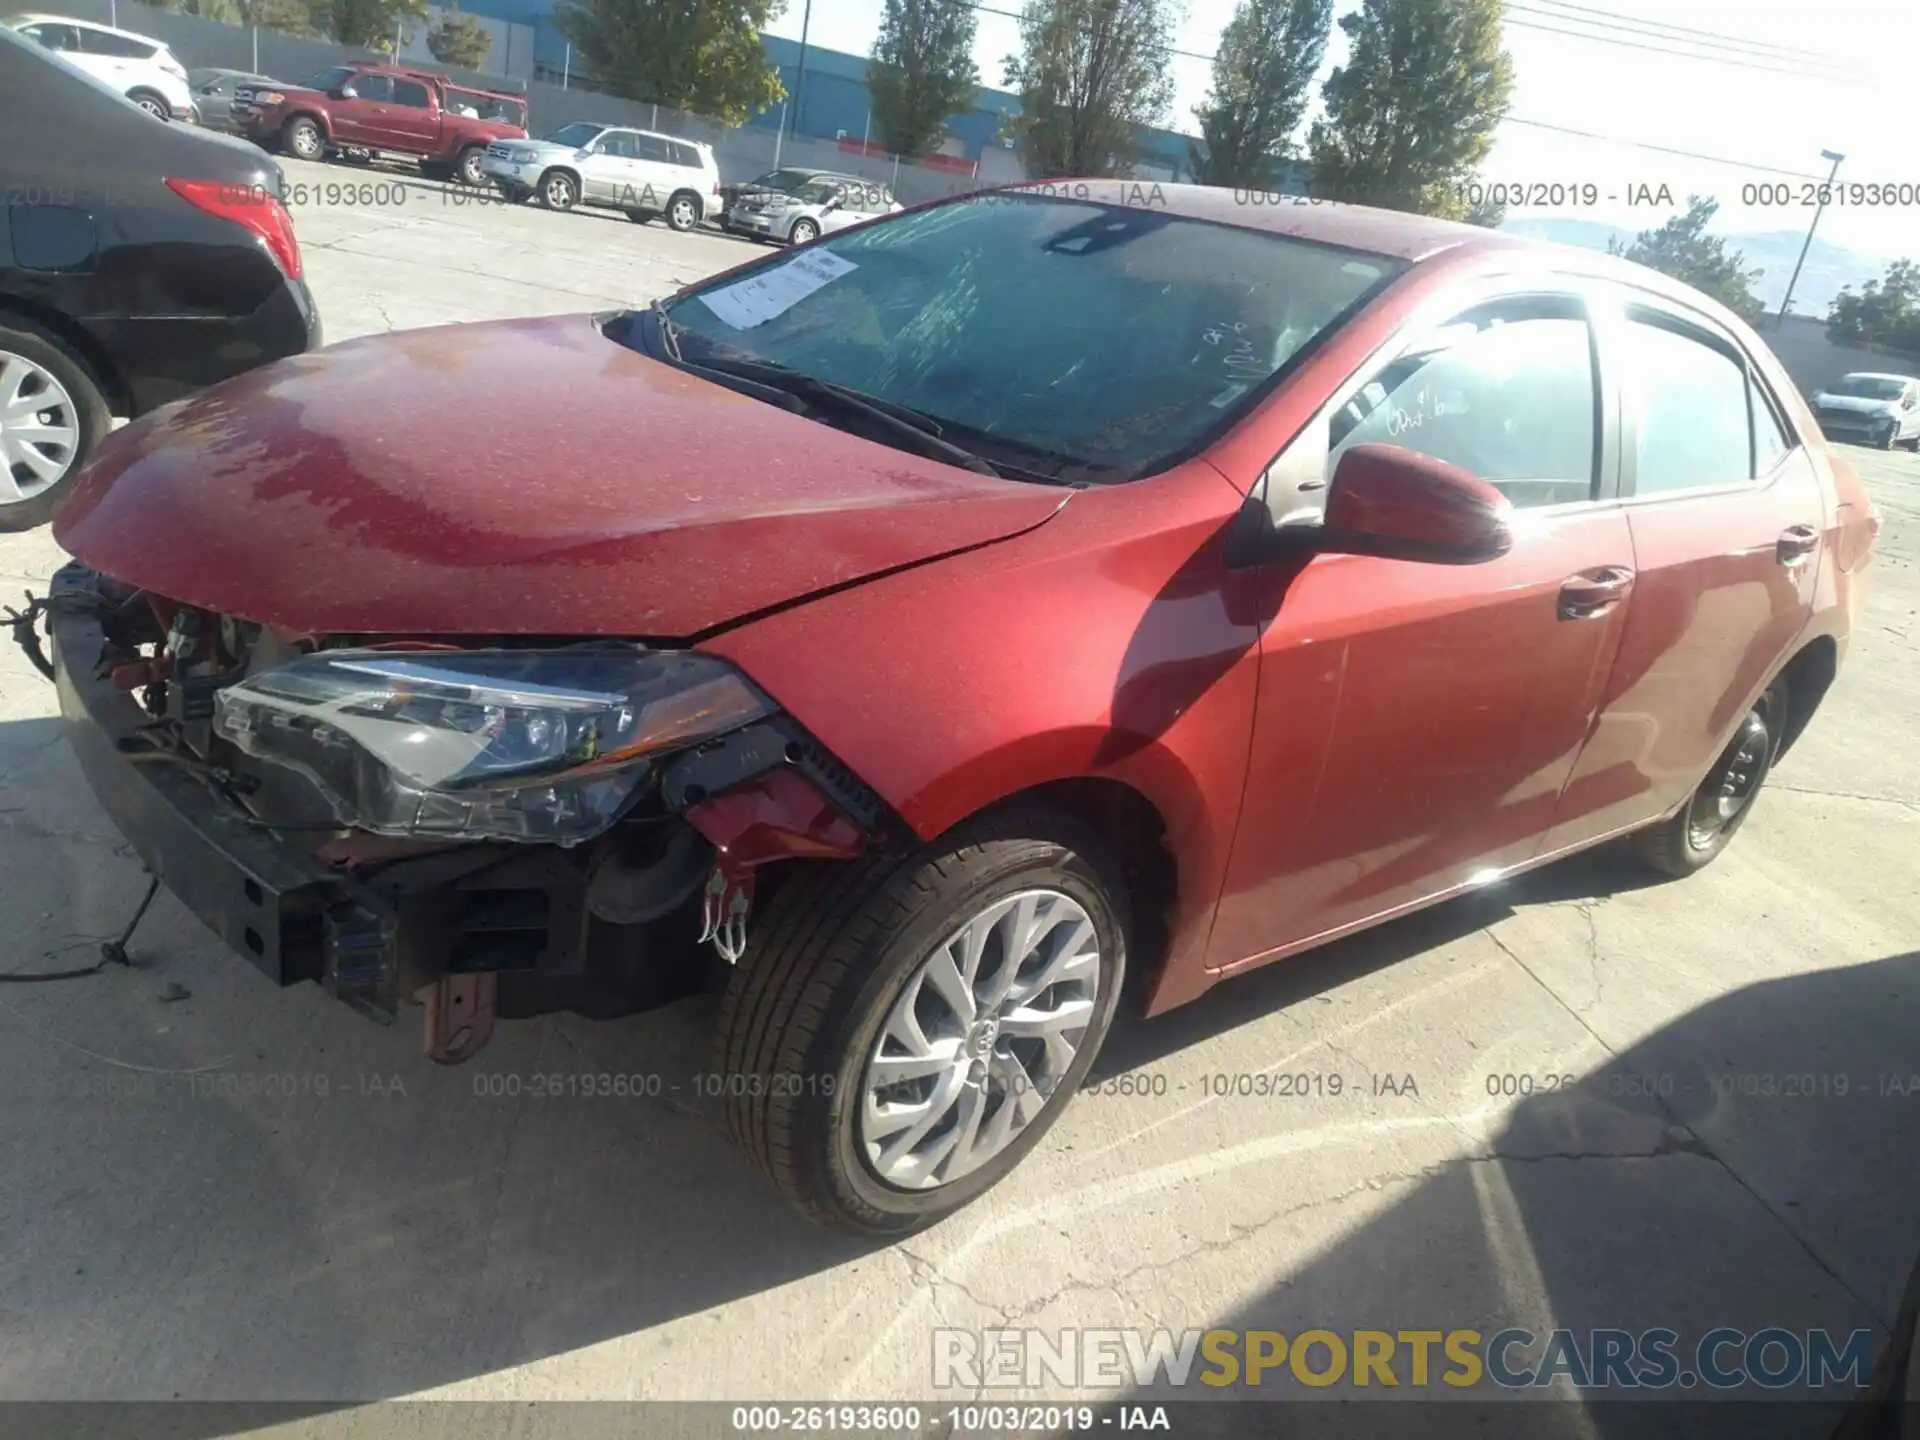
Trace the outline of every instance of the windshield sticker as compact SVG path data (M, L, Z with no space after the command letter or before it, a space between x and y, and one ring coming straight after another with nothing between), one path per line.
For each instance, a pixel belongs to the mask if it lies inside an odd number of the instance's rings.
M858 268L854 263L824 250L805 251L782 265L732 285L698 297L704 305L722 321L736 329L750 329L779 316L832 281Z

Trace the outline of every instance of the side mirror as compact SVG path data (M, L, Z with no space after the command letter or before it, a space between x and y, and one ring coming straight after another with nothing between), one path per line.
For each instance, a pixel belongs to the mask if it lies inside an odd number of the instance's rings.
M1492 486L1457 466L1396 445L1358 444L1343 454L1333 476L1316 544L1322 550L1442 564L1474 564L1496 559L1512 547L1511 502Z

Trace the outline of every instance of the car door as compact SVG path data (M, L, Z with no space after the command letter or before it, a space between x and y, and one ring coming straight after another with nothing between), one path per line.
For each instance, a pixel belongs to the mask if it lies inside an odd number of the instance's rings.
M870 218L873 212L868 208L866 197L871 195L874 187L864 182L856 181L845 181L834 184L830 207L820 216L822 233L830 233L847 228Z
M383 143L385 116L391 96L391 81L387 75L362 73L353 75L328 107L333 140L376 149Z
M633 182L643 195L639 208L655 211L663 210L674 191L681 187L681 172L676 164L672 145L667 137L643 132L635 135L636 157L633 163Z
M610 131L603 135L592 162L599 182L596 198L598 202L624 210L640 210L658 208L659 203L650 193L648 172L641 159L644 137L633 131Z
M440 144L439 110L426 83L392 76L390 101L380 119L384 146L407 153L426 155L436 153Z
M1360 442L1389 442L1452 462L1497 486L1515 507L1512 548L1481 565L1446 565L1318 552L1268 581L1282 589L1262 630L1254 752L1210 953L1214 969L1254 963L1487 878L1537 855L1604 689L1633 583L1630 530L1614 495L1617 428L1584 298L1559 285L1479 300L1408 336L1346 385L1267 472L1264 496L1277 524L1314 524L1339 455ZM1223 333L1223 347L1248 338Z
M1604 350L1621 379L1623 509L1631 529L1636 578L1617 659L1593 734L1570 779L1550 846L1563 849L1660 817L1678 807L1698 784L1754 698L1787 658L1809 619L1829 516L1815 464L1758 369L1731 336L1702 314L1629 291L1599 325Z
M123 91L127 88L128 57L117 43L118 37L88 27L77 27L80 55L84 57L86 68L115 88Z

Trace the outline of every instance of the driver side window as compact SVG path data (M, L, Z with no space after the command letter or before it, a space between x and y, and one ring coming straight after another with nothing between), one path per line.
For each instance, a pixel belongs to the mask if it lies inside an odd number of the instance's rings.
M1597 474L1598 398L1591 332L1580 303L1568 298L1496 302L1476 308L1426 334L1378 374L1330 419L1327 480L1347 448L1360 443L1388 443L1457 465L1502 491L1517 508L1555 505L1591 499Z

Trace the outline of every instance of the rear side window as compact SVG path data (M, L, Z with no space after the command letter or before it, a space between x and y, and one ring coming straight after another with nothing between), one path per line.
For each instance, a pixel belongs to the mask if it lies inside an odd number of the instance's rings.
M1743 363L1698 333L1645 318L1631 318L1624 329L1623 382L1636 419L1635 492L1641 495L1751 481L1754 475L1754 440L1749 407L1749 382Z
M400 79L392 81L392 101L397 104L414 108L426 109L431 108L431 100L429 92L425 86L416 82Z
M669 142L662 137L651 135L638 135L636 138L639 158L644 161L667 164L674 164Z
M150 59L159 48L157 44L95 30L80 31L82 53L115 58Z
M1477 308L1432 331L1363 388L1331 421L1328 477L1345 450L1358 443L1389 443L1452 463L1500 489L1517 508L1572 503L1592 498L1596 471L1597 397L1590 330L1583 313L1572 299L1501 301Z
M693 146L682 142L668 142L674 164L685 168L701 169L701 162L698 153Z

